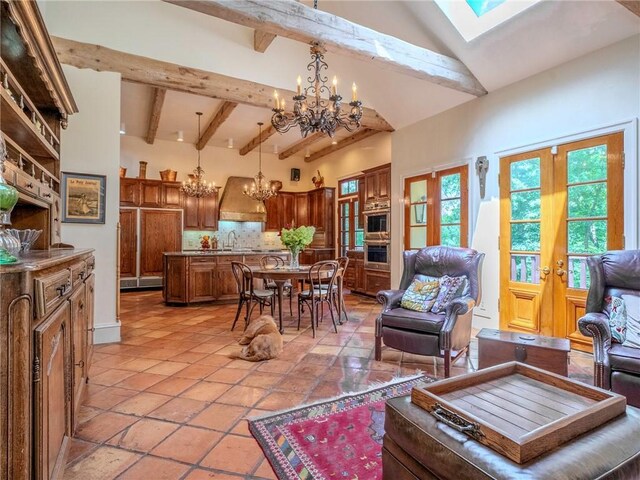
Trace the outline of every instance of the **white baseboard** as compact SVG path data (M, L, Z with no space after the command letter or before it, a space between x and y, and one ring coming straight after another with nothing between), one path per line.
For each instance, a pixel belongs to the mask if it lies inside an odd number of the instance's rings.
M120 342L121 338L120 333L120 323L112 323L110 324L103 324L95 325L94 340L94 344L102 344L109 343Z

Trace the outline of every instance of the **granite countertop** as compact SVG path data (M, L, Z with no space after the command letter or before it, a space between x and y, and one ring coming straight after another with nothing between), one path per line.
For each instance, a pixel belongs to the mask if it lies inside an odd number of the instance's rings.
M289 254L289 250L277 249L250 249L228 250L219 250L209 250L205 251L197 250L188 250L177 252L164 252L163 254L167 256L213 256L236 255L253 255L276 254Z
M16 272L41 270L67 261L76 257L80 257L95 251L92 249L52 249L48 250L34 250L30 251L26 254L18 256L19 262L0 266L0 273L11 273Z

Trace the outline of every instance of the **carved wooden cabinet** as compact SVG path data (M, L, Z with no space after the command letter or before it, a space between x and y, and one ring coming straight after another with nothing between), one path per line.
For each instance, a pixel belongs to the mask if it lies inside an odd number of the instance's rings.
M120 178L120 205L123 206L135 207L140 205L140 183L137 179L129 178Z
M206 197L196 198L183 195L182 204L184 211L184 230L218 230L218 189L214 194Z
M346 252L349 259L349 263L345 272L344 285L353 293L365 293L364 276L364 252L360 250L350 250Z
M139 275L143 277L148 276L161 277L163 273L163 253L182 250L182 232L180 227L182 222L182 211L166 209L140 209L140 246Z
M47 251L34 251L23 257L21 264L0 267L0 283L2 287L0 298L0 478L18 480L59 478L64 468L70 438L73 434L90 364L93 343L94 273L95 260L91 250L51 250Z
M134 208L120 208L120 277L137 277L137 232L138 210Z

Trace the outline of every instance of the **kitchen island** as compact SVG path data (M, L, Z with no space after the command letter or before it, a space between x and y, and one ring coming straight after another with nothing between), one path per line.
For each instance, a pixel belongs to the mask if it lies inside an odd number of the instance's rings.
M166 304L181 305L204 302L227 303L235 303L238 299L238 293L235 279L230 264L235 261L244 263L250 266L260 266L260 259L265 255L276 255L289 262L289 252L281 249L241 249L239 250L219 250L168 252L163 253L164 273L163 297Z

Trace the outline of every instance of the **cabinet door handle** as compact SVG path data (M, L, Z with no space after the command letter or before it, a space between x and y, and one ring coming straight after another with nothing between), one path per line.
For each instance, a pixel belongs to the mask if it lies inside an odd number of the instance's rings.
M79 305L79 309L82 310L84 309L84 302L80 302Z
M81 271L78 273L78 277L82 280L83 279L85 275L85 271Z
M95 332L95 327L91 327L93 328L88 328L87 331L91 332Z
M85 364L84 360L82 360L76 364L75 365L81 368L84 368Z

